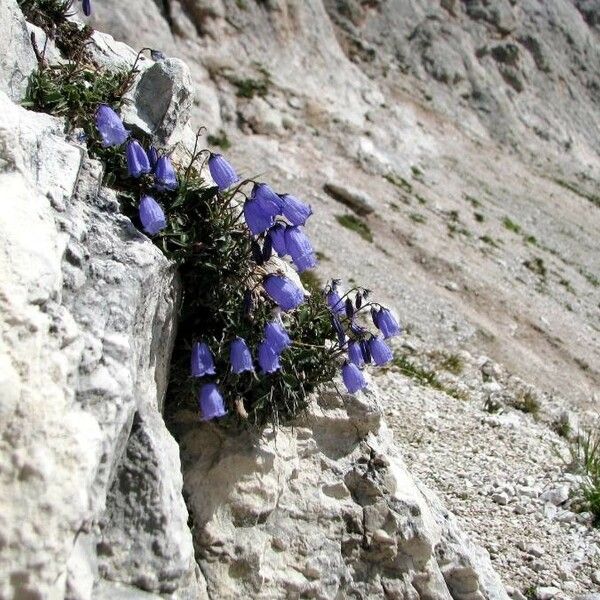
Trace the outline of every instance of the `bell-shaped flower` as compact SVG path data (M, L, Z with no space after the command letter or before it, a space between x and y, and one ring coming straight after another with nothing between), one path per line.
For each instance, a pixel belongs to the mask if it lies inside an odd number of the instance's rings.
M269 230L268 234L267 234L271 241L272 247L279 256L282 257L288 254L285 243L285 234L286 226L282 223L277 223Z
M269 214L274 217L281 214L282 210L282 200L266 183L255 183L251 193L251 199L257 201L264 214Z
M226 415L226 410L224 404L223 397L218 387L215 383L205 383L200 389L198 396L198 402L201 413L202 420L206 421Z
M220 154L211 154L208 161L209 172L212 178L215 183L221 191L227 189L240 180L240 179L232 165Z
M244 339L238 337L231 343L230 350L230 359L232 372L238 374L247 371L252 371L254 370L252 357L249 349Z
M360 343L360 348L366 365L367 364L371 364L372 360L372 359L369 347L369 342L366 340L361 340Z
M161 191L168 190L172 191L178 187L178 183L174 168L170 159L168 156L162 156L157 161L154 169L155 179L155 187Z
M338 343L340 347L344 346L346 342L346 334L340 321L337 315L332 313L332 322L338 338Z
M145 232L150 235L155 235L166 227L166 218L163 209L151 196L145 195L140 199L139 212L139 218Z
M153 170L156 166L159 156L157 149L152 145L148 149L147 153L151 166Z
M316 257L311 244L304 232L297 226L290 226L285 229L285 245L287 252L291 257L298 271L301 272L314 267L316 264Z
M130 140L126 146L126 155L128 172L130 176L137 178L144 174L149 173L151 170L150 162L146 153L140 143L136 140Z
M268 323L265 327L265 339L274 350L276 353L280 353L288 347L292 343L287 332L277 319Z
M304 299L304 292L292 281L286 277L278 275L268 275L263 282L263 286L267 294L282 310L287 311L294 309L300 305Z
M91 0L82 0L82 9L85 16L90 16L92 12L91 4Z
M344 305L346 315L349 320L352 320L354 315L354 306L351 298L348 296L345 301L345 307Z
M245 222L253 235L260 235L272 226L274 222L274 217L270 214L265 213L262 209L260 204L255 200L251 198L244 203L244 207L243 209Z
M259 344L258 351L258 360L261 370L266 373L273 373L281 368L279 353L270 345L268 341L264 340Z
M341 314L345 314L345 305L340 296L337 288L333 287L327 292L326 297L327 302L330 308L334 313Z
M122 144L127 140L129 133L125 128L121 119L117 113L106 104L101 104L98 108L95 114L95 119L96 127L102 139L102 147L107 147L118 146Z
M373 361L376 365L381 366L387 364L393 359L393 355L392 351L386 343L380 338L373 337L369 343L369 351Z
M393 314L387 308L381 308L378 313L377 324L385 339L401 334L401 327Z
M365 388L367 384L364 376L360 369L353 363L346 363L342 366L342 376L344 384L349 393L355 393Z
M193 377L202 377L206 375L212 375L216 374L213 355L208 345L203 342L198 342L193 345L191 357L191 373Z
M292 225L297 226L304 225L309 217L312 215L312 211L311 207L290 194L284 194L280 196L282 203L282 214Z
M350 362L361 368L365 365L365 362L361 347L360 342L356 341L350 341L348 345L348 354Z
M293 260L306 254L314 252L311 244L308 238L300 227L296 226L290 226L285 229L284 237L285 239L285 245L287 252Z
M378 322L379 316L379 312L375 306L371 306L370 313L371 311L371 316L373 323L375 327L379 328L379 324Z
M166 55L161 51L157 49L151 49L150 52L152 60L157 62L159 61L166 60Z
M355 305L357 310L360 310L363 300L363 296L360 290L356 292L355 299Z

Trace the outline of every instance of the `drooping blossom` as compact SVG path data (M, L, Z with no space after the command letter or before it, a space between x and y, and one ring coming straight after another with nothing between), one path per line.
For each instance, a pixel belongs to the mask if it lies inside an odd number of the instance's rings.
M96 111L95 118L96 127L102 139L102 147L107 147L118 146L122 144L127 140L129 133L125 128L121 119L117 113L106 104L101 104Z
M311 207L290 194L284 194L280 196L282 203L282 214L291 224L297 226L304 225L309 217L312 215L312 211Z
M171 191L176 189L178 185L176 174L169 156L163 156L157 159L154 169L155 179L155 187L162 191L169 190Z
M387 344L380 338L375 337L370 340L369 345L369 350L372 358L375 364L379 366L385 365L393 359L393 354L391 350Z
M366 340L361 340L360 343L360 348L366 365L367 364L371 364L372 360L372 359L369 347L369 342Z
M348 345L348 354L350 362L361 368L365 365L365 361L361 347L360 342L356 341L350 341Z
M145 195L140 199L139 212L139 218L145 232L150 235L155 235L166 227L166 218L163 209L151 196Z
M393 314L387 308L381 308L378 313L377 320L377 325L385 339L401 334L401 327Z
M367 384L363 374L359 368L355 364L346 362L342 368L342 376L344 384L349 393L355 393L366 387Z
M268 323L265 327L265 339L274 350L276 353L280 353L292 343L287 332L277 319Z
M152 145L151 145L148 150L147 154L151 165L151 168L154 169L156 165L159 158L159 155L157 149Z
M221 154L211 154L208 161L209 172L212 178L215 183L221 191L226 190L234 184L241 180L232 166Z
M304 232L297 226L290 226L285 229L285 245L287 252L291 257L294 264L299 272L312 268L316 265L316 257L311 244Z
M264 340L259 344L258 351L258 361L262 371L266 373L273 373L281 368L280 359L280 355L271 345L268 341Z
M251 198L257 201L262 210L265 214L269 214L274 217L281 214L282 210L282 200L270 187L270 186L264 183L255 183L252 189Z
M330 308L334 313L341 314L345 314L345 306L342 301L336 285L333 285L327 293L326 298L328 304Z
M344 346L346 342L346 334L337 314L333 313L332 315L332 322L338 338L338 343L340 347Z
M251 353L244 339L238 337L231 343L230 350L230 359L232 372L238 374L247 371L253 371L254 369Z
M373 323L375 327L379 328L379 320L378 322L379 317L379 313L378 309L374 306L373 307L372 305L370 310Z
M304 293L295 283L285 276L275 275L268 275L263 282L263 287L268 295L282 310L287 311L294 309L302 303L304 299Z
M226 415L226 411L222 395L218 387L215 383L205 383L200 389L198 396L198 401L203 421L206 421Z
M250 198L244 203L244 207L243 209L245 222L253 235L260 235L271 227L274 222L274 217L270 214L263 211L260 204L254 199Z
M130 140L126 146L126 155L128 172L130 176L137 178L144 174L149 173L151 170L150 162L146 153L140 143L136 140Z
M213 356L209 346L204 342L197 342L193 345L191 357L191 373L193 377L202 377L206 375L212 375L216 374Z
M278 255L278 256L282 257L288 254L285 243L285 234L286 226L282 223L277 223L272 227L271 227L267 235L271 241L272 247Z

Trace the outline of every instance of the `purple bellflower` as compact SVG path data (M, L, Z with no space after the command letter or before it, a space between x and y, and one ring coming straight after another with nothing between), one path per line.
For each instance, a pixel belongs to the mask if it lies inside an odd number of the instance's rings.
M166 60L166 56L162 51L155 49L151 49L151 52L150 50L152 60L157 62L159 61Z
M264 340L259 344L258 351L258 360L262 371L266 373L273 373L281 368L279 353L270 345L268 341Z
M211 154L208 161L209 173L221 192L222 191L227 189L240 180L240 179L232 165L220 154Z
M365 362L361 347L360 342L356 341L350 341L348 345L348 354L350 362L357 366L357 367L362 368L365 364Z
M157 202L150 196L145 195L140 199L139 212L139 218L145 232L150 235L155 235L166 227L166 218L163 210Z
M338 316L336 314L332 314L332 323L336 332L338 339L338 343L341 348L346 344L346 334L344 329L340 321Z
M370 354L369 344L367 340L361 340L360 343L360 347L364 360L366 364L371 364L372 360L371 353Z
M275 221L275 217L281 213L281 207L282 201L271 189L267 184L262 183L254 184L249 200L246 201L244 207L244 214L246 222L249 228L254 235L259 235L271 227Z
M191 373L193 377L202 377L206 375L212 375L216 374L213 356L211 351L207 344L203 342L198 342L193 345L191 357Z
M312 215L312 211L311 207L290 194L284 194L280 196L282 203L282 211L283 215L292 225L297 226L304 225L309 217Z
M379 312L375 306L371 306L370 310L373 323L378 329L379 327L379 320L378 322L379 316Z
M334 313L341 314L345 314L345 305L342 301L336 286L332 286L326 297L327 302L330 308Z
M270 215L274 217L281 214L282 210L282 200L266 183L255 183L251 193L251 199L256 200L264 214Z
M401 334L401 327L393 314L387 308L381 308L378 313L377 320L377 326L382 333L384 338L387 339L395 336Z
M224 416L226 412L222 395L217 385L213 383L208 383L201 386L198 396L198 401L202 416L202 420L205 421Z
M268 275L263 282L263 287L268 295L282 310L287 311L294 309L300 305L304 299L304 293L295 283L286 277L278 275Z
M391 350L384 341L380 338L375 338L375 337L370 340L369 345L369 349L371 356L373 360L376 365L381 366L386 364L390 362L393 358L393 354Z
M285 233L285 244L287 251L299 272L302 272L315 266L316 264L316 257L311 244L304 232L297 226L291 226L286 228Z
M177 178L171 161L168 156L161 156L157 161L154 169L155 179L155 187L162 191L168 190L172 191L176 189L178 186Z
M265 214L256 200L251 198L245 202L243 210L245 222L253 235L260 235L272 226L274 222L274 217L269 214Z
M277 223L269 230L268 235L271 240L272 247L278 255L278 256L282 257L288 254L285 243L285 234L286 226L282 223Z
M149 173L151 170L150 162L146 153L140 143L136 140L130 140L126 146L126 155L128 172L130 176L137 178L144 174Z
M342 375L343 381L349 393L353 394L366 387L367 384L363 374L355 364L351 363L345 363L342 368Z
M154 169L159 158L158 152L156 148L155 147L151 145L148 150L147 154L151 165L151 168Z
M92 12L91 4L91 0L82 0L82 9L85 16L90 16Z
M106 104L101 104L96 111L95 117L96 127L102 139L102 147L107 147L118 146L122 144L127 140L129 133L125 128L121 119L117 113Z
M254 370L252 357L249 349L244 339L238 337L231 343L230 350L230 359L232 372L238 374L247 371L252 371Z
M280 353L292 343L287 332L281 324L276 320L267 323L265 327L265 341L273 348L276 353Z

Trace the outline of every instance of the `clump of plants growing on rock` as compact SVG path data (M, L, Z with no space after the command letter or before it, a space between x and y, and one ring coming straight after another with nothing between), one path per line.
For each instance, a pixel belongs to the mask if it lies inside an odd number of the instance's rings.
M183 291L178 338L175 348L167 401L175 405L199 405L202 420L218 418L223 425L281 423L296 416L307 404L310 393L332 380L340 369L345 388L352 394L367 387L363 371L368 364L385 365L394 358L386 340L400 333L400 326L390 310L373 301L369 291L358 286L344 292L336 280L319 289L313 277L310 293L303 287L299 275L309 272L318 260L303 227L313 212L307 204L292 195L276 193L267 183L241 177L224 157L199 147L199 138L186 160L169 148L156 148L151 138L128 131L118 111L135 75L135 66L128 72L112 72L95 65L84 51L74 53L75 60L52 67L39 57L39 71L31 77L25 106L65 117L70 129L81 128L90 155L104 162L104 184L115 190L125 212L179 268ZM35 5L30 9L43 12L42 0L26 0Z

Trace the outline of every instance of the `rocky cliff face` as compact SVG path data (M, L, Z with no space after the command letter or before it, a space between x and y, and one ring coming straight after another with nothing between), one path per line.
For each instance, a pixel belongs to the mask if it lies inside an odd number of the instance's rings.
M321 219L312 225L322 256L320 275L354 277L384 290L411 329L401 350L432 363L459 344L485 350L540 388L529 387L488 360L468 356L469 371L424 391L403 374L388 372L360 399L323 393L302 420L277 432L233 437L183 411L173 414L169 433L161 416L180 292L175 271L161 253L121 213L113 192L101 186L101 169L61 120L17 106L35 62L22 16L13 0L0 0L2 57L0 64L0 187L9 201L0 213L1 240L0 463L0 598L361 598L507 599L496 566L515 599L530 586L545 590L538 597L568 598L593 589L599 542L585 518L577 520L564 498L526 502L563 483L549 445L564 443L544 425L560 411L586 406L599 376L595 275L599 218L594 204L597 143L598 26L593 3L383 2L228 2L95 3L95 24L136 48L146 45L185 59L192 75L179 59L144 63L125 120L170 144L188 140L187 120L225 131L234 144L230 152L247 174L262 172L311 200ZM513 540L524 530L531 536L556 542L552 567L523 561ZM132 65L136 52L108 36L96 35L92 51L106 66ZM543 420L536 425L507 407L526 392L543 399ZM375 244L338 225L339 214L364 214ZM434 492L410 474L403 451L417 471L469 518L454 519ZM474 455L494 445L510 457L503 461L493 450L493 477L481 476L486 460L473 472ZM553 465L549 476L530 455L529 440L550 440L542 458ZM486 551L471 544L465 529L489 546L486 529L494 530L494 567ZM490 417L481 408L490 399L506 404L508 415ZM344 206L318 191L327 183L343 188ZM557 166L574 177L569 191L555 181ZM458 397L468 402L450 417ZM383 414L401 436L394 440ZM444 459L429 459L430 447Z

